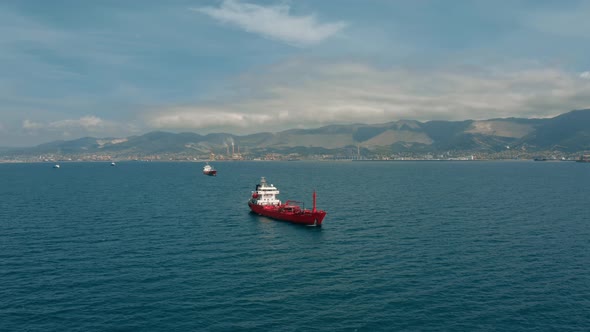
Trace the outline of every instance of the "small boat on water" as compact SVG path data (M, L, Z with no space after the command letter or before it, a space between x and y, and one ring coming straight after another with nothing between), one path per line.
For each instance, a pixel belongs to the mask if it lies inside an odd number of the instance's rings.
M52 167L55 168L60 168L60 165L58 164L56 164Z
M316 209L316 194L314 190L313 194L313 206L312 210L304 208L303 203L295 201L289 200L283 203L275 196L279 194L279 190L272 184L268 184L263 176L258 184L256 185L256 189L252 193L251 197L248 202L251 212L274 219L310 226L321 226L326 213L325 211Z
M113 162L112 161L111 166L116 166L116 164L117 163Z
M216 176L217 172L212 166L207 163L203 168L203 174L205 175L212 176Z

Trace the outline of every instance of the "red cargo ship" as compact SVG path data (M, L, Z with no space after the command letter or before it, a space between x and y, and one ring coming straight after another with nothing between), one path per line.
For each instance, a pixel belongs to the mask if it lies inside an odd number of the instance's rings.
M267 183L264 177L262 177L259 184L256 185L256 190L252 192L251 198L248 202L251 211L260 215L278 220L287 221L297 224L301 224L311 226L321 226L326 213L325 211L316 209L316 194L314 190L313 195L313 210L303 208L303 203L290 200L283 203L275 196L279 194L279 190L271 184Z

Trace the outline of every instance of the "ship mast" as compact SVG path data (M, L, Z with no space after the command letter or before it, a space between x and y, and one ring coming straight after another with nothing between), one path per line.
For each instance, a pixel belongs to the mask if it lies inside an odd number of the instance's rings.
M316 211L316 193L314 189L313 194L313 207L312 212L315 213Z

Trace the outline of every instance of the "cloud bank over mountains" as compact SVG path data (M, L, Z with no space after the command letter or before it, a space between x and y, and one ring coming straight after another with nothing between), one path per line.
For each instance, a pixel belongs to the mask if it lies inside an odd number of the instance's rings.
M281 130L295 127L306 128L333 123L379 123L402 119L431 120L444 120L480 119L518 116L523 117L550 117L583 105L590 105L590 81L583 76L568 73L558 68L533 68L516 70L512 69L467 67L438 69L430 71L414 68L392 67L377 67L367 63L292 61L241 76L228 90L227 99L222 96L211 105L201 104L166 107L149 114L147 121L150 126L163 129L182 128L209 131L226 130L240 132L254 132L266 127L270 130ZM236 96L234 91L243 91L242 95Z
M571 74L557 68L534 68L518 70L495 68L456 67L429 71L421 69L397 67L377 67L367 63L342 62L338 63L293 60L244 74L232 81L216 99L201 103L156 107L141 114L134 124L106 120L93 115L72 119L44 122L27 119L22 122L22 130L31 134L57 133L65 139L76 135L132 133L151 130L196 131L200 133L223 132L246 134L264 131L277 131L294 128L312 128L329 124L366 123L380 123L405 119L425 121L432 120L455 120L518 117L536 118L549 117L590 104L590 77L587 73Z

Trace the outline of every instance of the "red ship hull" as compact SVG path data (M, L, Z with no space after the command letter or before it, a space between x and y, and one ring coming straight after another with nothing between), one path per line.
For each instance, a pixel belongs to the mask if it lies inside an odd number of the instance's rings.
M294 209L290 206L286 204L278 205L260 205L248 202L251 211L257 214L278 220L291 222L292 223L313 226L321 226L324 218L326 216L326 212L322 210L318 210L314 211L306 209Z
M316 191L313 192L313 210L304 209L303 203L289 200L283 203L275 196L279 194L279 190L272 184L269 185L264 177L261 177L260 183L256 185L255 191L252 192L251 198L248 202L251 212L274 219L309 226L321 226L326 213L325 211L316 209Z
M212 176L216 176L217 171L215 170L211 170L213 171L203 171L204 176L205 175Z

